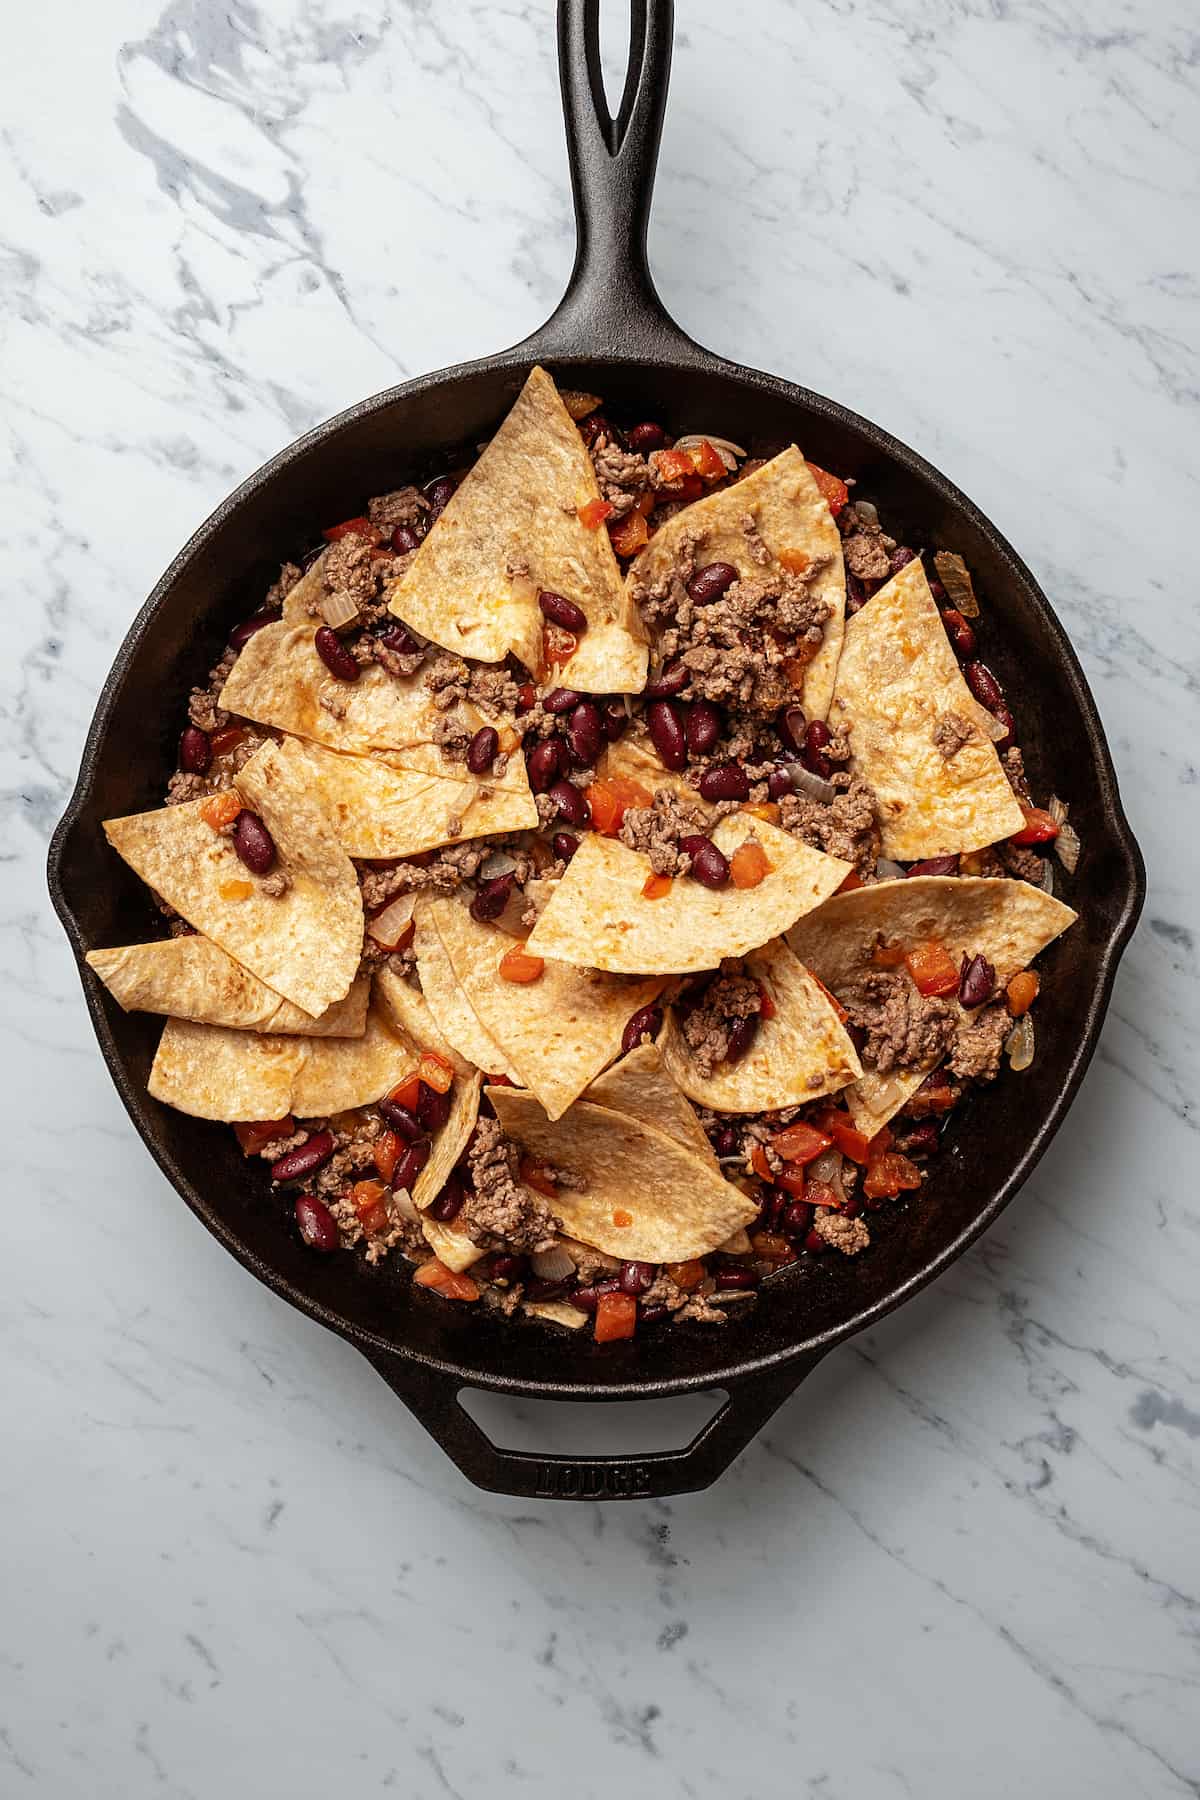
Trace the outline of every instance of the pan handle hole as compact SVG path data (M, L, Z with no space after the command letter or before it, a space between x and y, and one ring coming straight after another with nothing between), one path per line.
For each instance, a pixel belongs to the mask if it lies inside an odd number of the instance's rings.
M462 1389L458 1401L493 1444L502 1449L545 1455L650 1455L657 1451L681 1449L690 1444L728 1397L719 1390L660 1399L605 1404L527 1399L473 1389Z

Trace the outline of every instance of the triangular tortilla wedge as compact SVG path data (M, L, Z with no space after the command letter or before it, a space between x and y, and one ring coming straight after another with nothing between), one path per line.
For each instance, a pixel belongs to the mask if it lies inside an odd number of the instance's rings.
M367 975L356 979L347 996L316 1018L281 997L209 939L194 935L90 952L85 959L124 1010L152 1012L243 1031L337 1037L361 1037L364 1031L371 984Z
M459 1055L487 1074L503 1074L515 1082L521 1079L499 1045L489 1034L470 1004L453 968L449 954L441 938L432 909L432 898L423 898L414 911L415 931L413 945L422 992L436 1026Z
M447 1268L459 1273L479 1260L486 1252L463 1230L456 1228L454 1222L444 1223L429 1217L427 1209L439 1195L469 1142L478 1117L482 1079L477 1073L468 1079L455 1081L450 1115L435 1139L430 1158L414 1184L412 1198L421 1214L421 1230L434 1253Z
M414 985L384 964L377 969L374 979L375 996L397 1031L406 1036L422 1051L433 1051L451 1064L457 1074L470 1077L475 1071L475 1065L457 1051L439 1029L424 994Z
M537 807L529 788L521 752L515 749L502 777L483 783L458 764L461 774L435 775L393 765L380 758L339 753L292 737L279 746L280 753L294 768L326 811L348 856L370 860L409 856L450 843L537 827Z
M831 607L820 650L804 671L803 687L796 695L810 719L823 719L828 711L842 643L845 619L845 580L840 532L801 452L793 445L749 476L687 506L658 529L629 569L627 583L632 593L668 574L677 557L680 539L699 530L703 533L696 556L699 563L719 561L733 565L744 578L780 571L780 552L805 555L819 568L808 590ZM773 558L765 565L754 558L744 522L749 517Z
M992 738L997 722L972 696L959 669L922 566L914 560L882 588L848 622L829 720L832 729L848 734L853 768L875 791L884 856L904 862L983 848L1021 831L1025 818L1002 768ZM949 730L968 734L951 756L944 755L933 734Z
M347 995L358 971L362 945L363 909L355 871L326 817L274 743L264 745L234 778L247 807L260 815L275 842L278 866L290 879L289 889L272 897L238 859L231 837L215 831L201 817L202 799L104 823L109 842L140 877L190 923L278 993L316 1018Z
M583 970L561 961L546 961L542 976L527 984L512 984L499 974L500 959L513 947L513 940L493 926L476 922L460 899L441 898L428 901L427 914L437 931L459 985L485 1032L515 1069L520 1083L538 1096L551 1118L558 1118L619 1051L623 1031L632 1015L655 998L664 983L657 977L630 982Z
M590 529L580 521L577 509L601 497L592 465L580 435L547 372L535 366L511 410L389 594L389 608L427 638L465 657L495 664L511 652L535 675L543 674L543 620L536 600L539 588L561 594L585 612L589 626L558 677L562 685L589 692L639 692L645 680L647 653L639 619L627 595L606 528Z
M713 1149L696 1113L667 1068L657 1044L641 1044L593 1081L583 1097L589 1102L622 1113L662 1131L715 1170L719 1167Z
M622 1113L579 1100L558 1121L551 1121L533 1095L510 1088L489 1088L487 1094L506 1133L522 1145L537 1162L572 1174L587 1183L582 1189L559 1187L551 1204L570 1236L617 1257L655 1262L681 1261L708 1253L757 1216L757 1205L667 1133Z
M835 996L871 965L876 943L911 945L931 938L941 942L954 959L981 953L996 969L997 988L1003 985L1076 921L1077 914L1068 906L1026 882L1007 879L922 876L873 884L833 898L798 923L787 936L791 949ZM936 1063L918 1070L894 1070L883 1076L868 1067L844 1095L857 1128L871 1136L906 1103Z
M647 899L642 891L652 873L649 858L615 840L588 833L558 883L527 943L531 953L595 968L629 974L690 972L716 968L724 957L741 956L785 932L793 922L834 893L849 872L850 864L816 851L772 825L742 812L723 818L712 833L712 840L728 859L747 837L754 834L772 867L755 888L711 890L690 876L676 878L662 897Z
M745 972L769 997L773 1010L770 1018L761 1018L751 1047L739 1061L717 1065L707 1078L701 1075L688 1048L682 1024L673 1011L668 1017L662 1043L664 1063L684 1094L697 1104L727 1113L754 1113L799 1105L843 1088L863 1074L856 1051L826 993L781 939L745 957Z

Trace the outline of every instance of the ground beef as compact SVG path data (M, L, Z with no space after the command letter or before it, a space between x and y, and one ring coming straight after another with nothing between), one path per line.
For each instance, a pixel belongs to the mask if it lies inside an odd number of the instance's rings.
M210 791L209 781L204 776L180 771L176 771L169 780L166 795L166 802L168 806L181 804L205 797Z
M451 762L461 763L465 762L472 735L460 715L444 713L434 721L432 735L434 743L440 748L444 757Z
M625 812L619 835L625 846L649 856L654 873L670 876L686 874L691 866L690 857L679 848L679 839L705 830L706 816L700 801L691 802L667 787L655 791L652 806L631 808Z
M239 653L230 647L212 668L205 685L192 689L188 705L189 722L207 733L212 733L228 723L230 715L216 704Z
M853 863L862 878L872 875L881 850L874 791L860 776L839 776L834 779L848 783L830 802L817 801L801 794L785 795L780 802L780 825L811 847Z
M850 505L843 510L838 521L843 537L843 554L848 571L860 581L879 582L886 580L891 574L891 553L896 547L896 540L886 535L870 513L860 513L856 506Z
M307 1142L311 1132L305 1127L296 1130L292 1134L280 1137L262 1145L256 1154L268 1162L273 1162L289 1152Z
M432 695L436 707L443 711L449 710L465 697L470 681L470 669L463 659L451 653L443 652L430 664L425 676L425 685Z
M626 516L634 507L639 496L653 484L649 465L644 457L624 450L603 435L597 438L591 449L592 462L602 497L613 509L611 518L617 520Z
M921 996L907 974L881 969L865 971L853 985L839 994L851 1023L866 1034L866 1041L859 1051L862 1062L884 1075L895 1069L913 1069L939 1062L953 1043L959 1009L946 999Z
M519 685L509 671L502 667L475 667L470 673L467 692L470 700L484 711L494 716L506 716L515 714L519 701Z
M1021 748L1012 746L1001 755L1002 766L1011 787L1018 800L1029 806L1033 804L1032 795L1026 775Z
M1003 1003L994 1003L965 1016L959 1025L955 1041L947 1061L948 1071L961 1079L983 1082L994 1080L1000 1071L1003 1046L1012 1025L1012 1019Z
M740 520L740 527L747 541L747 546L752 560L761 567L769 567L773 559L771 552L761 535L756 517L751 513L746 513Z
M411 652L403 652L388 644L381 636L371 635L361 640L372 659L386 669L388 673L397 678L406 678L416 673L426 661L426 651L419 648Z
M1044 859L1032 847L1003 843L997 847L1003 873L1018 879L1022 879L1034 885L1041 885L1045 871Z
M326 1200L341 1193L360 1173L373 1166L373 1144L383 1129L383 1122L378 1117L362 1120L350 1131L334 1129L335 1150L333 1156L312 1179L310 1190ZM324 1128L321 1121L307 1120L301 1122L309 1132Z
M373 556L373 546L370 539L355 532L349 532L330 543L322 564L322 576L326 594L347 595L361 608L363 604L375 600L380 564Z
M417 525L422 521L429 510L430 503L416 487L409 485L368 500L367 515L371 523L388 532L397 525Z
M849 1217L835 1210L817 1207L814 1217L813 1228L826 1243L848 1256L857 1254L868 1247L870 1242L869 1232L865 1223L861 1218Z
M552 1215L546 1201L519 1181L519 1151L494 1118L480 1118L466 1158L472 1187L456 1220L456 1227L465 1231L478 1244L492 1239L510 1246L515 1251L533 1254L553 1248L562 1223Z
M944 760L948 761L954 757L962 746L971 739L973 727L961 714L951 710L940 714L935 721L932 733L932 741Z
M268 590L263 603L263 610L281 609L284 601L302 577L302 570L296 563L285 562L281 567L279 576Z
M682 1024L684 1040L700 1077L707 1080L727 1056L731 1029L736 1021L760 1013L762 1005L762 994L757 982L741 974L720 975L710 984L699 1003L684 1014Z
M620 1260L584 1244L573 1241L565 1247L575 1263L577 1275L581 1285L589 1285L597 1279L607 1277L619 1271L621 1265Z
M481 839L443 847L427 863L401 862L389 869L375 869L363 864L357 865L364 906L372 913L400 894L422 891L445 894L454 891L465 881L473 879L480 866L498 845Z
M640 1298L642 1306L664 1306L671 1312L675 1321L692 1320L698 1322L720 1324L726 1323L726 1316L721 1308L712 1306L707 1294L694 1290L689 1292L680 1288L664 1271L660 1271L651 1285Z
M277 868L261 878L259 884L262 892L272 898L281 898L291 889L292 883L290 876L281 868Z

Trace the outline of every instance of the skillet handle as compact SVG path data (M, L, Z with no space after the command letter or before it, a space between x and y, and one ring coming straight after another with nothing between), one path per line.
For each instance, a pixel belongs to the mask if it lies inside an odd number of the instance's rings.
M566 293L552 317L520 347L534 356L605 356L628 361L644 357L686 359L700 352L667 314L654 287L647 260L647 231L672 58L674 0L631 0L630 58L621 102L615 121L610 115L604 91L599 44L599 0L557 0L559 70L577 231L576 259Z
M583 1501L666 1497L706 1488L720 1476L820 1360L820 1355L791 1363L782 1370L755 1374L726 1387L727 1399L689 1444L679 1449L642 1455L557 1456L510 1450L494 1444L463 1408L458 1397L463 1384L404 1358L369 1352L368 1359L471 1483L482 1489L507 1496Z

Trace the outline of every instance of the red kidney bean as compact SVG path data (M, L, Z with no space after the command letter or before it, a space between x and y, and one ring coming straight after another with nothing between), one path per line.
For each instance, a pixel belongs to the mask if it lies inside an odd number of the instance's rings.
M498 918L506 907L514 885L515 876L512 871L480 883L469 909L471 915L477 922L487 922Z
M843 1027L858 1053L864 1050L868 1041L868 1034L866 1028L846 1019L843 1023Z
M643 697L648 700L666 699L678 695L690 680L690 672L682 662L678 661L664 666L657 675L648 680L643 690Z
M587 617L579 607L565 597L550 590L541 589L538 594L538 605L547 620L576 636L583 634L587 628Z
M829 1247L825 1239L813 1228L807 1232L803 1240L803 1247L809 1254L816 1255L823 1254Z
M643 1036L648 1036L653 1042L661 1028L663 1019L662 1008L652 1003L637 1010L629 1020L622 1035L621 1048L622 1054L627 1054L639 1045Z
M860 1198L856 1195L849 1195L840 1209L843 1216L852 1218L858 1216L862 1209Z
M601 1297L605 1294L620 1291L619 1279L612 1278L577 1288L567 1296L571 1303L586 1313L594 1313Z
M394 527L391 537L391 547L396 554L406 554L416 549L422 541L422 533L411 524L398 524Z
M402 655L412 655L420 652L421 647L417 640L403 624L394 621L375 631L374 636L384 645Z
M922 876L948 876L958 874L959 858L956 854L925 859L913 864L905 872L907 877Z
M563 831L554 834L552 841L552 847L555 857L565 863L569 863L579 847L579 839L567 832Z
M940 609L948 598L945 588L939 579L935 576L928 576L928 583L932 597Z
M260 876L268 873L276 861L276 849L272 836L260 818L251 811L243 809L237 817L234 828L233 841L235 851L246 867Z
M436 1133L448 1120L450 1108L450 1091L441 1092L421 1081L419 1085L415 1110L418 1121L425 1131L431 1134Z
M688 595L696 604L707 604L721 596L738 578L738 571L733 565L723 562L713 562L698 569L686 584Z
M550 798L554 801L559 815L569 824L579 829L589 825L591 817L590 807L582 791L566 779L559 779L547 790Z
M763 1193L760 1213L755 1228L772 1232L777 1231L784 1208L790 1203L790 1198L785 1191L774 1187L766 1189Z
M712 1140L714 1152L719 1156L731 1156L737 1153L739 1142L739 1135L736 1128L727 1126L719 1129Z
M448 1178L441 1192L427 1209L427 1216L440 1223L449 1223L461 1210L465 1200L465 1191L462 1180L453 1172Z
M786 769L776 768L771 771L767 778L769 799L776 802L794 791L792 779Z
M967 1009L974 1009L985 1003L993 994L996 982L995 968L981 953L971 957L964 954L961 965L958 998L960 1005Z
M904 1133L900 1142L902 1146L902 1153L908 1156L923 1156L931 1154L937 1150L939 1142L939 1129L932 1120L924 1120L914 1125L911 1130Z
M319 1199L312 1195L300 1194L295 1201L295 1219L303 1240L308 1247L324 1252L331 1252L339 1247L339 1235L337 1225L328 1207Z
M408 1143L413 1143L423 1135L421 1126L413 1111L390 1098L384 1097L376 1103L379 1114L391 1128Z
M404 1189L410 1192L416 1179L427 1163L432 1147L426 1139L410 1144L394 1166L391 1185L395 1189Z
M801 760L806 770L828 780L832 773L832 764L824 752L831 739L828 727L823 721L816 720L809 723L806 728Z
M615 440L618 435L611 423L601 411L597 410L576 421L577 427L586 444L590 447L602 435Z
M207 733L190 724L182 733L179 745L179 767L184 772L199 775L205 774L212 764L212 747Z
M337 679L349 683L357 681L360 673L359 665L350 650L345 646L335 630L328 626L321 626L314 634L314 646L323 663Z
M974 697L988 710L999 716L999 709L1005 706L1005 696L999 682L989 668L980 661L968 661L963 667L963 674Z
M726 885L730 878L729 864L722 853L709 837L700 834L692 834L680 840L680 847L691 859L690 874L708 888L717 889Z
M542 705L545 710L553 714L568 713L581 702L582 695L574 690L557 687L542 697Z
M717 1291L746 1290L756 1288L758 1279L753 1270L747 1267L732 1264L719 1267L714 1273Z
M499 735L495 728L483 725L474 735L467 750L466 760L468 771L475 775L484 775L490 770L499 750Z
M316 1171L328 1161L334 1152L334 1137L329 1131L321 1131L310 1136L306 1143L280 1157L270 1166L271 1181L281 1183L302 1178Z
M577 767L584 769L593 766L600 753L604 741L599 709L593 701L585 700L575 707L569 715L566 733L567 746Z
M1004 729L1004 736L994 741L994 747L999 753L1012 746L1015 736L1015 721L1007 705L1001 704L995 714L998 722Z
M947 607L941 614L946 631L957 654L964 659L973 658L976 646L976 635L973 627L959 610Z
M666 768L675 771L682 770L687 760L687 748L684 724L678 707L667 700L654 700L647 709L647 723L651 738Z
M689 753L696 757L708 755L714 748L722 734L723 722L721 713L717 707L705 699L699 699L688 708L685 723L685 736Z
M439 477L426 484L422 491L430 503L429 523L437 519L457 490L458 482L456 478L447 475Z
M561 762L561 748L558 738L549 737L539 742L526 758L527 774L531 789L536 794L549 790L560 772Z
M228 640L230 647L240 651L253 635L268 625L278 622L281 615L276 609L264 609L250 616L234 629Z
M728 1063L736 1063L747 1053L757 1034L759 1023L759 1014L752 1014L736 1020L729 1029L727 1050L724 1060Z
M800 706L788 706L781 714L776 722L776 729L786 748L799 755L803 752L807 725L806 715Z
M845 574L846 586L846 609L848 614L853 615L862 607L868 597L868 590L863 582L847 569Z
M601 723L605 741L616 742L630 726L630 716L621 700L609 700L604 703L601 710Z
M637 1322L639 1328L657 1323L667 1316L668 1310L665 1305L657 1304L646 1306L639 1304Z
M913 550L905 546L899 546L891 552L890 565L891 574L894 575L917 558Z
M664 447L666 440L666 433L662 426L654 422L647 421L635 425L626 432L626 441L630 451L638 454L647 455L653 451Z
M747 801L750 795L750 782L744 770L736 762L709 768L699 779L699 792L704 799L711 802L724 801Z
M644 1261L627 1261L623 1263L618 1279L620 1291L629 1296L636 1297L647 1291L652 1286L656 1273L656 1264Z
M545 1280L535 1277L528 1282L525 1289L525 1294L528 1299L534 1301L545 1301L562 1298L569 1298L568 1290L569 1278L564 1278L557 1280Z
M813 1206L798 1197L786 1205L781 1215L781 1225L786 1234L802 1238L812 1226Z
M487 1271L491 1279L512 1282L523 1277L526 1270L526 1256L497 1252L488 1260Z

